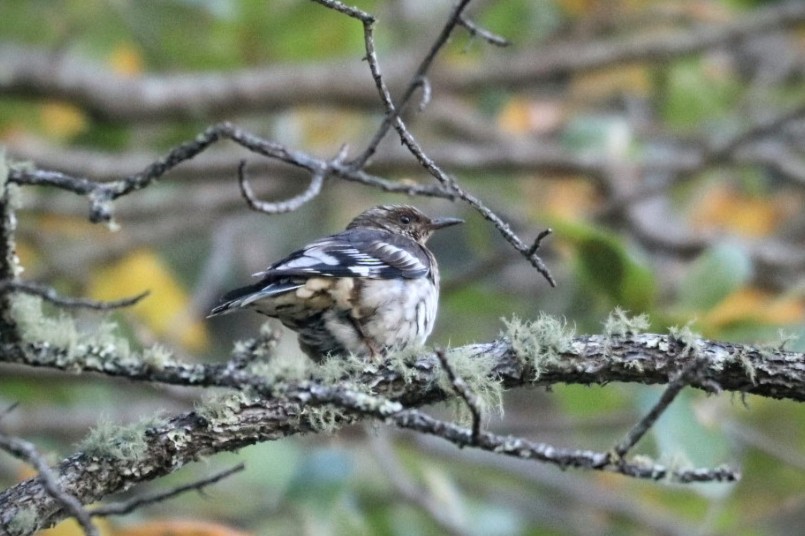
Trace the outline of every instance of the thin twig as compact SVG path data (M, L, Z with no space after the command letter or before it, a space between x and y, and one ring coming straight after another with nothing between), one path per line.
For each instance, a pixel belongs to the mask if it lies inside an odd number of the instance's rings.
M148 505L155 504L166 501L184 493L192 491L201 491L206 487L216 483L232 475L245 469L245 463L240 463L235 466L194 482L178 486L170 490L158 493L145 497L136 498L126 501L97 507L89 511L89 515L95 517L123 515L129 514L135 510Z
M311 176L311 181L307 189L300 194L286 200L274 202L262 201L255 196L246 176L245 170L246 160L241 160L238 169L238 180L241 192L249 207L256 211L271 214L278 214L291 212L296 210L319 195L326 176L326 170L323 169L313 172Z
M479 398L469 388L465 381L459 376L455 372L449 363L444 351L439 349L435 353L452 386L456 393L466 404L472 416L472 443L476 444L481 431L482 415Z
M362 154L352 161L352 165L358 169L363 168L376 151L378 146L395 122L399 119L399 115L405 107L425 77L438 53L447 42L452 31L459 23L459 17L468 4L470 0L460 0L455 6L442 30L412 76L410 81L399 101L399 105L395 106L388 87L382 75L374 44L373 29L374 19L369 20L365 18L360 19L364 25L364 40L367 62L386 111L386 116ZM321 0L316 0L326 5L328 3Z
M93 524L87 511L76 497L64 491L58 481L59 477L54 473L33 444L21 439L7 436L0 433L0 448L31 465L38 471L38 477L48 494L62 506L79 524L87 536L98 536L99 532Z
M461 0L455 6L442 30L412 78L400 102L399 106L395 106L388 87L382 74L375 47L373 31L374 19L362 12L347 14L362 21L364 28L364 40L367 61L378 92L386 111L384 120L362 154L350 163L357 170L366 165L391 126L395 128L402 142L429 173L440 183L444 190L465 201L496 227L506 240L530 262L554 288L556 283L543 261L533 252L529 253L529 249L502 219L477 198L459 186L455 179L446 173L429 158L402 121L399 113L405 106L426 74L438 53L447 42L451 33L460 23L460 18L470 0ZM322 4L343 12L340 3L334 3L327 0L316 0Z
M622 460L614 463L609 453L582 450L558 448L550 445L511 436L503 436L486 432L480 433L477 440L473 439L473 431L455 424L437 420L417 410L405 410L391 419L397 426L442 438L460 447L470 446L487 451L523 459L536 460L557 465L562 468L571 467L612 472L635 478L655 480L669 479L679 483L702 482L731 482L740 479L740 473L726 467L710 468L678 469L643 462L633 463Z
M535 239L531 247L527 250L526 255L530 257L536 253L540 247L543 240L554 232L551 228L547 228L540 232Z
M56 290L51 287L23 281L5 281L0 283L0 288L5 288L24 293L41 297L46 301L60 307L71 308L82 308L102 311L106 311L129 307L135 305L150 294L149 289L135 296L118 300L104 301L82 298L65 297L58 294Z
M480 37L490 44L499 47L507 47L513 44L509 40L501 36L495 34L481 27L465 16L460 16L458 23L462 26L474 37L476 36Z
M688 375L690 367L675 377L666 387L662 395L659 399L651 408L627 433L616 445L613 450L616 456L621 460L633 448L655 423L662 414L669 406L686 385L688 385Z

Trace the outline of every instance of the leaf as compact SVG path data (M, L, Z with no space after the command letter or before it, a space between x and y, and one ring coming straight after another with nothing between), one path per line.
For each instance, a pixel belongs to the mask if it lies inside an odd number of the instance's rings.
M121 75L130 76L142 73L144 69L144 62L140 50L134 45L130 43L119 43L112 51L107 60L108 63L113 71Z
M679 302L681 306L694 310L707 310L716 305L728 295L743 286L750 278L753 270L751 260L745 250L739 246L729 243L720 243L708 249L700 255L691 267L686 277L681 283L679 291Z
M724 183L718 183L707 190L696 204L691 214L692 225L698 230L725 230L740 236L754 238L766 236L775 231L786 216L795 214L800 208L797 201L788 196L766 197L745 194Z
M559 101L545 99L537 100L515 97L509 100L500 112L497 119L498 125L502 131L516 135L531 134L545 134L555 130L563 123L565 116L565 112Z
M705 121L715 119L726 115L734 109L734 103L740 93L740 86L732 77L728 69L715 62L707 62L703 60L690 60L680 62L672 66L667 72L667 86L665 90L666 98L662 112L666 120L673 126L680 128L693 128Z
M579 276L595 289L605 294L615 304L638 313L650 309L655 297L655 286L654 277L649 268L642 263L635 255L629 252L618 235L583 224L558 221L554 226L557 230L558 236L571 242L577 253L577 269Z
M746 322L770 324L800 324L805 323L805 299L795 296L777 296L771 293L752 287L745 287L737 290L724 298L700 320L703 325L716 328L739 322Z
M113 264L99 270L91 276L88 292L95 300L114 300L139 294L145 290L150 290L151 294L129 310L157 335L174 339L190 351L200 351L208 345L208 335L204 323L187 316L190 300L188 294L170 270L155 252L149 249L143 248L134 251Z
M36 536L84 536L85 532L75 519L70 518L63 521L52 528L36 532ZM117 536L110 523L104 519L100 519L96 517L92 521L95 526L98 530L100 536Z
M70 139L84 131L88 127L88 122L84 113L77 107L71 104L55 101L50 101L40 106L40 117L44 133L53 138L60 140L65 140Z
M723 402L716 398L706 398L694 395L688 391L682 391L650 430L656 442L659 458L665 464L670 465L702 467L715 467L733 460L727 439L720 427ZM736 484L706 483L708 484L691 484L700 494L712 498L722 497L732 491ZM637 403L641 412L647 412L659 397L660 389L643 387Z
M108 536L250 536L253 534L210 521L198 520L172 520L166 519L152 521L131 525L114 530Z

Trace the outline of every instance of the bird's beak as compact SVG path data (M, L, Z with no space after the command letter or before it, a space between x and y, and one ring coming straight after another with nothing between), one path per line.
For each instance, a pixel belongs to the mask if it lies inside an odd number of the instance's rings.
M464 220L458 218L446 217L432 218L429 226L431 230L436 230L455 225L459 224L464 223Z

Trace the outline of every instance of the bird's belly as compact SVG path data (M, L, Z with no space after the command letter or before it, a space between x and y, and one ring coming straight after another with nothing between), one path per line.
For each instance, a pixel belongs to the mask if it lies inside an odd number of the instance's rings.
M437 305L437 293L433 287L433 283L427 278L417 279L373 280L363 280L361 295L360 306L353 309L353 315L361 328L362 334L374 344L376 349L401 348L423 344L432 331L435 321Z

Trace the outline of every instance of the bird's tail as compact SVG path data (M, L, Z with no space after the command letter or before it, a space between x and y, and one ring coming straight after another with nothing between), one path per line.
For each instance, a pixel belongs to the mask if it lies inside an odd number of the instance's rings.
M213 308L207 316L207 318L226 314L249 306L261 299L279 295L303 286L298 283L279 282L271 283L259 282L257 283L236 289L225 294L221 299L220 303Z

